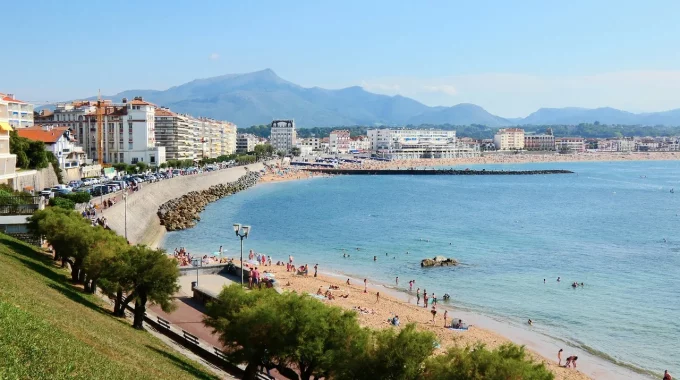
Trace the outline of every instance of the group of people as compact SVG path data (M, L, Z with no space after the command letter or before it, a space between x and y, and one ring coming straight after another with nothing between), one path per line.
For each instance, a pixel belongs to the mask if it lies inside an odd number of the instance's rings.
M179 266L191 266L192 264L192 258L190 254L186 251L184 247L180 247L179 249L175 248L173 255L174 259L178 262Z
M265 254L256 253L252 250L249 251L249 256L248 256L250 261L254 261L258 263L263 266L271 266L272 264L272 260L271 256L263 255Z
M339 290L339 287L331 285L325 292L323 291L322 286L320 286L316 294L320 296L322 296L329 300L334 300L336 297L332 292L331 290ZM347 294L342 294L337 297L343 298L347 298L349 297L349 293L345 293Z
M573 355L568 357L567 356L566 361L564 367L567 368L576 368L576 362L579 356L575 356ZM563 349L558 350L558 365L562 367L562 355Z
M437 298L435 294L433 293L428 298L428 294L426 290L427 289L423 289L423 307L427 308L430 302L434 305L437 305ZM419 305L420 303L421 296L420 295L420 288L417 288L416 293L417 303L415 304Z

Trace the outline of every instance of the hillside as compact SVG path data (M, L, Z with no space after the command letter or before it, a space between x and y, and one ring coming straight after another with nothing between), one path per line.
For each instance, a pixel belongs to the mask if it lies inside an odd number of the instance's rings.
M69 285L65 271L55 266L51 260L32 247L0 233L0 267L4 271L0 277L0 363L0 379L50 379L71 378L94 379L215 379L198 364L187 360L147 332L135 330L127 322L116 319L107 312L99 298L81 292Z
M680 109L662 112L636 114L608 107L592 109L570 107L564 108L542 108L524 118L505 118L494 115L477 105L464 103L448 107L429 107L413 99L399 95L391 96L371 93L358 86L332 90L316 87L306 88L281 78L271 68L259 71L241 74L231 74L191 81L162 91L141 89L125 91L105 98L120 102L123 97L130 99L137 96L159 105L169 107L177 112L231 121L242 127L269 123L272 119L287 118L295 119L297 126L303 128L359 125L366 126L388 125L393 126L432 124L470 125L479 124L494 127L517 125L573 125L598 121L603 124L650 125L680 126Z

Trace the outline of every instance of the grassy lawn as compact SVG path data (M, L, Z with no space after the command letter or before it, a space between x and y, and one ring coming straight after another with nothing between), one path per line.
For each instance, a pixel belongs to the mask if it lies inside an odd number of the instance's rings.
M108 313L105 303L95 296L85 294L68 284L67 271L56 267L51 260L32 247L0 233L0 379L55 379L68 378L91 379L186 379L190 378L211 379L216 378L196 363L188 360L148 333L133 329L128 321L115 318Z

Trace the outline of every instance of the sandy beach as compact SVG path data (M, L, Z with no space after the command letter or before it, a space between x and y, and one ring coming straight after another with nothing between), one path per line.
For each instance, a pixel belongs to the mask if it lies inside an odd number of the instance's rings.
M370 310L370 313L358 312L359 320L363 326L379 329L386 328L399 328L388 324L388 319L395 315L399 316L402 327L409 323L415 323L419 329L430 331L436 334L441 346L436 353L443 353L446 348L457 345L462 347L480 342L490 349L511 341L495 332L473 326L466 331L455 331L444 328L443 311L448 310L449 321L457 315L455 311L455 299L446 303L442 301L442 295L438 295L437 313L434 324L432 320L431 307L424 308L421 300L420 306L386 293L386 289L381 285L372 283L368 280L367 293L364 293L364 285L362 281L351 280L349 287L345 279L320 273L315 278L313 264L309 265L309 274L305 276L286 271L286 266L267 266L258 268L273 274L283 290L315 295L320 288L325 293L331 285L338 288L329 291L336 297L332 300L324 299L324 303L352 310L358 307ZM544 363L555 374L555 378L565 380L588 379L590 378L577 370L559 367L556 361L556 357L549 360L534 352L528 352L535 361ZM408 279L400 279L400 288L408 290ZM415 284L409 298L415 299L415 292L419 284ZM563 356L563 360L569 355L568 347ZM275 264L277 260L282 258L273 258ZM380 298L376 296L380 291Z
M495 164L515 164L552 162L556 163L565 162L623 161L668 160L680 160L680 152L633 152L629 153L607 152L599 152L597 153L562 154L542 154L524 153L520 154L502 153L487 153L479 157L471 157L447 159L425 159L382 161L366 160L360 164L343 164L339 167L345 169L384 169L441 166Z

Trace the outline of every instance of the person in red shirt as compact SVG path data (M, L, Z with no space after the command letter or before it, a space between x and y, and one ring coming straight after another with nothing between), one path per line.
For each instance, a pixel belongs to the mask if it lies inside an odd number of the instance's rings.
M668 370L665 370L663 380L672 380L672 376L668 373Z

